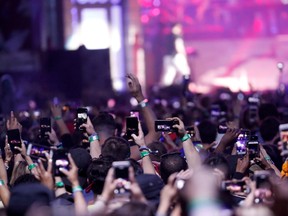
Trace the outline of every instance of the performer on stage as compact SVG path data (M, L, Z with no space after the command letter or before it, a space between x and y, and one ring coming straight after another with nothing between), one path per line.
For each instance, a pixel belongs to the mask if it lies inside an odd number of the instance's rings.
M162 86L168 86L174 84L180 84L182 81L184 76L190 77L190 69L188 64L186 51L185 48L184 41L182 37L182 28L181 24L177 23L178 24L173 25L171 29L171 33L168 35L166 45L167 54L163 56L163 70L160 82L161 87Z

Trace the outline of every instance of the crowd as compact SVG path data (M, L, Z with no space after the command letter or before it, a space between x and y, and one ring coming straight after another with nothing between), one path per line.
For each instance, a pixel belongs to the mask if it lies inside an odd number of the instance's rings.
M166 96L154 94L147 98L143 94L139 81L133 74L127 74L128 91L138 104L131 113L130 107L110 109L104 106L89 108L87 116L74 107L61 104L54 101L49 104L49 111L42 109L40 115L35 115L35 111L13 112L1 120L0 189L0 199L3 204L0 214L9 216L64 215L150 216L187 215L200 216L225 215L246 215L277 216L288 215L288 185L287 138L288 124L287 116L279 108L285 107L284 94L280 102L273 97L268 97L258 92L253 95L235 94L224 92L214 95L190 95L183 91L175 104L173 95L166 92ZM128 121L129 117L137 120L133 129ZM21 140L17 144L17 137L20 133ZM46 118L46 126L42 121L38 119Z

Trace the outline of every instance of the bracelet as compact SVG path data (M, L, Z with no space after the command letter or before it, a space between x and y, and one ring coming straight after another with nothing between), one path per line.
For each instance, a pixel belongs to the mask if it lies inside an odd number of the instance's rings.
M90 135L88 139L90 143L97 140L99 141L99 137L98 134L94 134Z
M143 158L149 155L150 154L149 151L145 150L141 151L140 154L141 158Z
M63 188L64 186L64 184L61 180L60 182L56 182L55 185L56 188Z
M81 186L78 185L78 186L73 187L72 190L73 194L77 192L82 192L82 190L83 190Z
M56 116L55 115L54 120L58 121L56 120L61 120L62 118L62 116Z
M188 206L189 210L193 209L206 207L209 206L218 206L219 204L220 203L216 200L212 199L200 199L198 200L192 200L189 204Z
M141 146L139 149L140 152L146 150L146 151L150 152L150 149L146 146Z
M146 107L148 103L148 99L146 99L142 100L142 101L138 103L138 107L139 106L142 108Z
M182 142L184 142L191 138L191 135L189 134L185 134L181 139Z
M5 184L4 180L0 179L0 186L6 185Z
M59 142L56 146L57 149L63 149L63 145L62 142Z
M30 171L37 166L35 165L37 164L31 163L33 164L28 165L28 170Z
M266 161L272 163L270 164L274 164L274 163L270 157L271 156L265 156Z

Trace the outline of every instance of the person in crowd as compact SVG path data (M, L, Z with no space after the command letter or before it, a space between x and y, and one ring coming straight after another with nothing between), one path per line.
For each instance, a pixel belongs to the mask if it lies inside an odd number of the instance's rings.
M122 115L117 120L118 127L114 116L107 109L99 110L93 117L88 113L84 122L73 129L71 125L71 119L60 104L51 104L47 110L42 112L42 117L48 109L51 114L51 130L46 132L46 142L39 142L38 135L39 122L32 118L24 121L17 113L12 111L6 116L5 127L0 127L5 138L2 142L0 154L0 199L5 209L0 211L4 215L56 215L74 215L78 216L95 215L112 216L133 215L146 216L191 215L195 216L230 215L242 216L251 214L280 216L288 214L287 207L287 161L283 137L279 133L279 125L287 123L280 115L275 104L265 102L251 112L248 101L235 109L232 107L239 102L231 95L229 102L225 101L229 114L222 118L214 118L212 123L211 104L219 103L219 97L209 98L210 103L198 103L196 98L193 106L181 95L179 99L181 106L176 108L164 103L155 105L153 99L145 98L139 80L132 74L127 74L128 93L138 102L137 108L140 112L137 126L129 139L127 139L125 120ZM155 131L155 123L156 119L174 122L168 131ZM201 114L196 117L189 116L196 110L201 110ZM132 107L128 104L125 112L129 117ZM77 119L75 111L78 106L68 111ZM248 135L243 142L244 128ZM218 129L220 124L224 129L221 133ZM161 113L152 108L160 107ZM211 97L202 94L199 98ZM169 95L164 95L165 99L169 100ZM278 142L282 147L277 149ZM120 127L124 131L116 131ZM20 135L10 136L15 133Z

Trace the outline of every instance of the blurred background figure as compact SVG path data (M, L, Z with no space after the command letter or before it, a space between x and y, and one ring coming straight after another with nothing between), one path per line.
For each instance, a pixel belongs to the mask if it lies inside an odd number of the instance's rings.
M177 23L172 25L171 29L171 33L167 35L166 46L166 55L164 55L163 60L163 72L162 77L160 83L160 85L167 86L174 84L180 84L182 81L183 76L187 76L190 77L190 69L188 64L185 46L182 33L182 25L179 23Z

